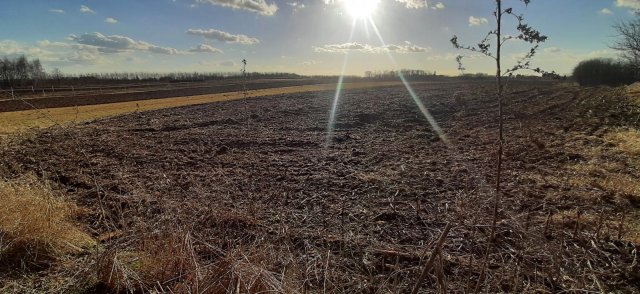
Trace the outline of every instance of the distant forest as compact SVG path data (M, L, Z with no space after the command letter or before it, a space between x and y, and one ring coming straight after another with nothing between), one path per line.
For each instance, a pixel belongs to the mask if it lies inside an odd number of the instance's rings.
M64 73L58 69L54 69L50 72L46 72L39 59L29 60L25 56L21 56L14 59L10 59L6 57L0 60L0 87L4 88L15 87L32 87L68 86L91 85L111 85L137 83L167 83L190 82L198 82L214 80L237 79L242 77L241 72L219 72L215 73L187 72L160 73L140 72L126 73L128 72L71 74ZM303 76L291 73L267 73L247 72L246 79L288 79L303 78Z
M27 88L31 87L38 88L71 86L139 84L197 82L220 80L237 80L243 77L241 72L211 72L207 73L195 72L154 73L146 72L124 72L102 73L70 74L64 73L56 68L49 72L45 71L39 59L28 60L24 55L13 59L5 57L0 60L0 88L6 89L11 88ZM399 70L366 71L363 76L346 76L344 81L369 80L397 80L401 74L406 80L416 81L423 80L439 80L449 78L430 71L410 69L403 69ZM338 76L321 75L305 76L292 73L284 73L278 72L268 73L248 72L246 78L251 80L260 79L299 79L303 78L322 79L334 79ZM460 77L467 79L477 79L492 78L485 74L465 74ZM525 78L519 76L516 78Z

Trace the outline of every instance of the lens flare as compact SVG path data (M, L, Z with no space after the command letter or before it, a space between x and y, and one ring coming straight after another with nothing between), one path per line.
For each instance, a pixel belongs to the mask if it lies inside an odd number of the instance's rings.
M329 119L327 127L327 135L325 147L329 147L331 144L335 127L335 123L338 105L342 91L343 83L348 61L349 53L348 55L348 51L345 55L341 72L336 88L333 101ZM355 29L356 23L356 19L354 18L351 28L349 40L349 44L352 41Z
M355 19L365 19L371 17L375 12L381 0L344 0L344 6L347 12Z
M423 115L427 120L433 129L437 134L442 142L450 148L451 144L447 136L444 132L440 127L434 117L430 113L428 109L414 91L409 82L405 78L401 71L398 71L398 75L401 81L409 93L414 102L417 106ZM369 22L382 45L386 48L386 44L383 39L377 27L371 18L368 18ZM386 51L388 56L395 67L398 68L397 63L393 57L390 52Z

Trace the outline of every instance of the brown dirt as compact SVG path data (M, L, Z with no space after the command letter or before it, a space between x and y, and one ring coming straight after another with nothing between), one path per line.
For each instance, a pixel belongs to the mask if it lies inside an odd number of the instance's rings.
M326 129L333 92L283 95L146 112L111 118L67 128L51 128L8 145L1 155L5 176L34 172L59 183L59 188L93 212L84 220L96 237L108 235L107 250L136 251L147 240L170 234L189 234L199 265L218 262L223 252L261 252L247 258L272 273L274 280L296 291L354 293L401 292L415 282L421 261L448 221L454 223L433 276L427 278L422 288L434 293L443 287L459 291L478 289L483 292L557 292L565 290L603 290L639 291L637 256L640 195L596 183L608 176L640 177L640 163L608 140L606 135L621 128L637 128L637 108L629 104L619 88L586 88L538 82L511 85L507 105L504 191L496 242L485 256L490 228L495 166L496 106L492 84L420 85L415 89L453 143L449 148L440 141L403 87L347 91L341 99L331 146L327 146ZM164 279L158 284L173 290L186 286L175 279ZM157 286L150 282L136 289L148 290ZM108 292L120 288L102 283ZM625 215L621 230L619 221Z
M110 93L102 93L98 92L88 93L82 93L74 95L68 92L63 96L39 97L31 98L24 100L0 100L0 112L5 112L38 109L79 106L154 99L162 98L191 96L241 91L243 90L241 82L237 81L223 82L216 81L207 86L201 85L197 87L176 89L147 89L131 91ZM297 80L288 80L256 80L247 82L247 89L252 90L318 84L328 82L325 80L301 79Z

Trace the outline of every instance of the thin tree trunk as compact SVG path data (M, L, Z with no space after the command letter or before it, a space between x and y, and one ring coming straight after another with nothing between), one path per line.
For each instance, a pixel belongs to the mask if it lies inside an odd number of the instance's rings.
M503 145L503 115L502 111L503 95L503 90L501 68L501 21L502 17L501 0L496 0L497 7L496 14L497 25L496 36L497 45L496 60L497 71L496 72L496 79L498 94L498 116L499 130L498 153L496 177L496 193L494 199L493 217L491 231L491 241L495 242L495 235L498 213L498 208L501 197L501 179L502 167Z

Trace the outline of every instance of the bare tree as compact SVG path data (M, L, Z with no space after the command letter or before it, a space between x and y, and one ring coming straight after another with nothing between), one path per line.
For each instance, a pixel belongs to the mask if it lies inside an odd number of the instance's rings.
M461 45L458 41L458 37L454 35L451 42L456 49L460 49L478 53L495 60L496 68L496 80L498 104L498 113L499 135L497 150L497 161L494 205L493 210L493 220L491 228L491 242L495 241L495 233L497 218L498 208L501 197L501 183L503 152L504 146L503 123L503 100L506 82L504 78L506 76L511 77L516 71L528 69L539 73L543 73L541 68L531 68L531 60L536 53L540 43L546 41L547 37L542 34L525 23L523 15L515 13L512 7L503 9L503 0L495 0L495 28L489 31L485 37L475 46ZM510 68L504 71L502 65L502 49L505 43L514 40L518 40L526 42L532 45L528 52L522 57ZM510 16L514 17L517 23L516 30L518 34L512 35L508 35L503 32L503 17ZM465 70L462 62L463 56L458 56L457 59L459 70ZM528 5L531 0L518 0ZM491 50L495 47L495 51Z
M32 85L37 86L39 82L45 78L45 73L43 68L39 59L35 59L33 60L32 60L28 67L29 71L29 75L32 81Z
M24 55L21 55L15 62L15 67L16 79L19 80L21 85L28 79L29 75L28 66L29 68L29 63L27 59Z
M640 17L627 22L621 21L612 26L617 33L618 39L609 47L620 52L622 57L635 67L636 69L640 67Z

